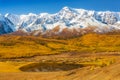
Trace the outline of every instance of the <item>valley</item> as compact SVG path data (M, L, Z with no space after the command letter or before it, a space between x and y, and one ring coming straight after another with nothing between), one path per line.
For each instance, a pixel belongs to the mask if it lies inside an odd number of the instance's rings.
M120 80L120 4L120 0L111 1L113 0L87 0L89 1L81 0L0 0L0 80Z
M119 33L113 32L112 33L102 34L91 33L76 37L66 38L51 37L45 38L41 36L23 36L13 35L9 34L0 36L0 80L28 80L67 80L95 80L99 80L103 79L106 80L110 80L112 77L112 80L117 80L120 78L119 71L119 66L120 59L119 61L120 55L120 37Z

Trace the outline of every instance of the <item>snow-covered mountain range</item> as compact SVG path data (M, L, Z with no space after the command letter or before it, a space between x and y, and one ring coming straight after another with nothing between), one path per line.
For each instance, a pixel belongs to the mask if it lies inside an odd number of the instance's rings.
M58 26L59 26L59 28L58 33L59 33L64 29L66 28L71 30L74 29L78 30L80 29L84 29L89 27L93 28L94 26L94 31L97 32L107 32L116 29L120 29L120 12L101 11L86 10L82 9L78 9L66 7L63 7L58 13L52 14L46 13L36 14L30 13L26 15L17 15L8 13L5 15L0 15L0 34L15 32L15 31L22 30L26 32L28 32L39 31L44 33L49 30L51 30Z

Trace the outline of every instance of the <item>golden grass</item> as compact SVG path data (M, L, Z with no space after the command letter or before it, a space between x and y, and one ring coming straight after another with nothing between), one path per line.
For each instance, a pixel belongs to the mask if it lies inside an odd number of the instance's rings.
M93 70L97 67L102 67L100 68L107 66L111 65L111 64L115 63L116 60L114 59L118 59L112 56L113 57L106 57L108 56L104 57L98 57L100 56L96 57L98 56L92 57L92 56L90 57L85 57L75 58L77 57L71 58L63 58L57 57L59 58L55 59L50 58L50 60L45 60L47 61L42 62L42 60L38 62L34 61L34 60L30 62L26 61L19 61L21 62L14 61L10 61L0 62L0 72L22 72L21 69L25 67L23 66L25 66L26 71L28 67L29 68L33 66L35 67L36 66L36 68L41 66L44 67L46 65L48 65L48 67L53 65L54 67L55 65L56 64L62 64L60 65L64 67L61 68L66 69L66 66L65 64L70 64L72 67L72 64L74 69L74 65L80 66L82 66L78 68L80 68L84 67L91 66L91 69L89 70ZM68 69L70 67L68 66L67 66ZM41 64L39 65L35 65L37 64Z
M42 55L55 54L66 52L76 52L80 54L81 53L88 53L90 54L100 52L108 52L109 55L109 52L120 52L120 35L118 34L111 35L105 34L98 34L90 33L92 34L87 34L80 37L73 38L69 39L57 39L45 38L29 36L0 36L0 58L2 61L2 57L3 58L7 60L7 58L14 58L18 59L19 58L23 58L37 56ZM91 56L89 57L80 57L74 58L76 57L70 58L61 58L61 59L57 58L56 59L50 58L52 59L47 61L50 61L55 62L60 63L77 64L87 67L85 66L90 66L89 70L93 71L98 67L102 68L111 64L114 63L119 60L119 57L114 56L101 56L103 57L97 56ZM24 66L28 66L32 65L38 62L32 61L34 62L29 62L19 61L21 62L13 61L6 61L4 62L0 62L0 72L23 72L19 69ZM30 78L30 75L28 74L35 75L32 73L26 73L29 77L25 78L25 73L19 74L20 73L15 73L15 75L22 75L21 79L19 80L29 80ZM50 73L44 73L47 74L47 77L46 76L43 78L46 78L50 75L50 77L53 76L52 72ZM40 80L42 80L41 77L43 77L41 74L37 73L35 73L39 76ZM6 74L5 73L4 78L8 77ZM58 71L59 75L56 76L59 76L62 74L59 72ZM88 71L88 68L85 72L84 70L83 73ZM10 74L9 78L12 78ZM54 80L57 77L55 76ZM13 78L15 78L15 76L12 77ZM1 80L3 80L2 78L1 76ZM38 76L37 78L34 80L37 80ZM82 72L78 73L81 74ZM53 72L55 74L53 75L57 74ZM57 59L58 59L58 62L57 61ZM7 80L8 80L8 78L6 79ZM18 79L17 77L16 79ZM11 79L12 80L14 79Z
M22 72L19 68L25 65L28 65L33 63L35 62L15 62L11 61L7 61L5 62L0 62L0 72Z
M69 39L56 39L46 38L30 36L14 36L10 35L0 36L0 58L12 58L25 57L29 57L38 55L51 54L55 54L64 52L68 52L73 51L83 53L87 52L87 53L106 52L120 52L120 36L119 34L113 35L104 34L100 34L90 33L92 34L87 34L82 36L82 37L73 38Z

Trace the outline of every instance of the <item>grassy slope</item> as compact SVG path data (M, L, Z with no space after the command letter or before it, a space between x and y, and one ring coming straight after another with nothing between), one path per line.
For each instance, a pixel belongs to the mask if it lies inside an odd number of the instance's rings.
M0 36L0 58L8 58L29 57L37 55L50 54L55 54L65 52L71 52L71 51L83 53L88 52L94 53L99 52L119 52L120 50L120 35L118 34L111 35L103 34L96 34L92 33L94 34L87 34L81 37L74 38L68 39L52 39L37 37L29 36L25 37L21 36Z
M113 35L107 34L98 34L90 33L92 34L87 34L83 36L69 39L59 39L45 38L29 36L25 37L26 36L0 36L0 58L22 58L35 56L39 55L50 54L56 54L66 52L77 52L78 54L82 53L86 53L93 54L97 52L120 52L120 34L111 34ZM119 68L119 63L116 63L112 68L112 64L110 68L109 65L110 63L111 65L111 61L113 61L113 58L117 58L112 56L108 58L108 56L104 57L96 57L96 54L95 56L85 57L81 57L84 61L84 62L80 64L85 65L90 65L92 66L88 69L85 68L73 71L74 72L69 71L67 72L61 71L63 72L59 72L39 73L0 73L0 80L8 80L8 78L11 80L17 80L15 79L24 80L30 80L28 79L37 80L45 80L43 79L50 80L56 79L61 80L67 80L65 79L72 80L88 80L88 78L91 80L100 80L107 76L107 78L103 80L110 80L111 78L115 78L114 76L119 76L119 73L116 72L120 69ZM16 62L9 61L5 62L0 62L0 72L22 72L18 69L21 67L28 64L30 64L33 62ZM67 60L76 61L73 63L77 63L78 60L79 63L79 59L77 60L77 58L73 57L74 58L65 59L67 58L62 58L62 60L68 62ZM105 66L107 66L104 68L98 69L94 71L94 65L99 65L100 67ZM109 76L107 75L108 73L111 75L116 74L113 76ZM61 60L60 58L56 58L56 59L60 59L61 62ZM116 59L119 60L119 57ZM115 67L115 65L118 65L118 66ZM110 73L109 70L109 69L111 69Z
M12 80L119 80L120 78L120 64L118 63L114 63L116 64L112 64L112 65L101 68L95 69L96 70L91 70L91 68L90 67L86 67L81 69L81 68L69 71L65 72L67 71L53 72L27 72L23 73L25 72L20 73L16 72L18 73L0 73L0 80L9 80L7 79Z

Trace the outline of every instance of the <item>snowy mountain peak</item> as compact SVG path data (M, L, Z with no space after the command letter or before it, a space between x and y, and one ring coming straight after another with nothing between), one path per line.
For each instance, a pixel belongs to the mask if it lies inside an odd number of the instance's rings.
M14 24L7 18L4 16L0 15L0 34L10 33L14 31L16 31Z
M6 16L5 17L9 19L14 25L17 25L20 21L20 16L15 14L8 13L4 15Z
M12 25L12 31L14 28L14 32L16 29L16 31L20 29L21 30L23 30L27 32L31 32L37 30L39 30L43 32L54 29L57 26L59 26L60 30L58 31L60 32L64 29L66 28L71 29L83 29L93 26L95 30L93 31L100 32L105 32L115 29L120 29L120 12L101 11L95 11L91 10L79 9L69 7L65 6L67 7L63 7L58 13L53 14L45 13L41 13L37 15L38 14L31 13L24 15L17 15L8 13L4 16L0 15L0 20L6 22L10 21L10 23L13 23L14 27Z
M5 17L11 16L13 14L9 13L7 13L6 12Z
M37 16L37 15L33 13L30 13L27 15L32 16Z
M61 9L63 10L70 10L71 8L67 6L66 6Z
M76 10L70 7L64 6L66 7L64 7L59 11L62 12L74 12Z
M40 17L44 17L49 15L51 14L45 13L40 13L39 15Z

